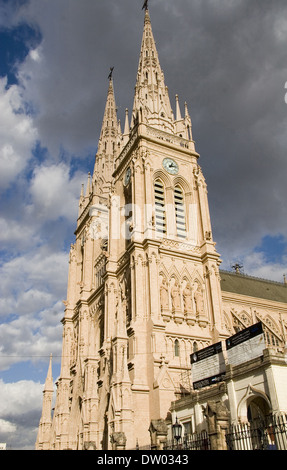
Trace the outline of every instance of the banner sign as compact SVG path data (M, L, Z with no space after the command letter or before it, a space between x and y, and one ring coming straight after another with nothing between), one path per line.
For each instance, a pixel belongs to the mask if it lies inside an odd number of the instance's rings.
M237 365L248 361L259 356L263 355L263 351L265 348L265 343L263 330L261 321L243 330L232 336L226 340L226 344L227 356L229 364L233 365Z
M192 375L193 385L194 390L207 386L212 385L223 380L225 376L225 363L222 351L222 343L220 342L198 351L190 355Z

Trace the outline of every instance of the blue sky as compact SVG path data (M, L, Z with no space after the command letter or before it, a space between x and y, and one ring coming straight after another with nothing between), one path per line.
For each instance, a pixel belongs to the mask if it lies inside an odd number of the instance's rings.
M63 315L68 271L68 252L74 237L81 184L86 184L88 172L92 171L107 93L109 68L114 65L114 81L119 117L123 124L125 108L131 109L143 26L142 0L117 0L71 0L0 0L0 272L0 442L7 442L9 448L33 448L41 412L43 383L47 372L50 353L53 353L53 378L59 375L62 330L60 321ZM287 226L286 143L287 105L285 101L287 74L286 58L287 20L286 1L210 0L194 1L182 0L153 0L150 7L153 29L173 108L178 92L182 109L186 100L193 123L193 134L208 187L213 231L224 269L229 269L237 261L244 265L244 273L281 282L287 270Z

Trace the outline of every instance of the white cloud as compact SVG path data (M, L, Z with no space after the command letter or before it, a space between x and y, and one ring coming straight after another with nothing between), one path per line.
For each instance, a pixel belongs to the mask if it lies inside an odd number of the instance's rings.
M33 252L29 252L18 257L13 258L2 265L0 269L1 280L0 291L0 315L5 316L12 314L20 315L25 314L34 314L52 305L56 302L66 289L68 270L68 255L64 252L60 252L56 253L47 251L45 247L41 248L39 247Z
M35 444L37 433L37 427L41 415L42 403L42 397L43 385L30 380L26 380L10 383L6 383L0 378L0 440L7 443L7 449L11 449L24 450L33 449Z
M30 58L34 61L40 63L42 60L42 47L40 46L35 49L30 50L29 55Z
M13 383L4 383L2 379L0 379L0 416L8 416L12 417L21 416L21 415L25 409L25 413L35 410L35 405L41 409L42 403L42 398L43 384L33 382L29 380L25 380Z
M244 266L245 272L256 277L264 279L271 279L279 282L283 282L283 275L287 273L287 255L283 256L280 263L278 262L266 262L266 259L263 253L258 252L254 252L246 256L244 260Z
M43 358L49 358L51 353L55 358L61 355L62 326L60 321L63 316L63 303L59 301L43 311L38 315L28 316L22 316L8 323L4 323L0 325L1 354L0 361L0 366L1 370L7 370L13 364L30 361L35 364L43 361Z
M7 78L0 78L0 187L7 188L11 182L15 180L21 171L26 167L27 163L31 157L31 152L35 144L37 137L37 131L31 118L23 111L23 103L20 86L14 85L7 89Z
M63 164L57 164L43 165L36 168L30 185L30 194L32 198L32 204L29 208L30 212L32 210L35 216L44 220L56 220L60 217L64 217L70 221L75 222L76 221L81 184L86 177L81 173L77 173L71 178L69 173L70 171L69 165Z
M37 243L37 238L39 242L39 234L35 231L35 227L28 225L25 226L23 220L17 220L0 217L0 241L3 247L8 244L9 245L17 245L19 249L19 247L25 246Z
M16 431L17 427L16 425L8 421L1 419L0 420L0 436L1 434L1 433L10 434L8 433L13 433Z

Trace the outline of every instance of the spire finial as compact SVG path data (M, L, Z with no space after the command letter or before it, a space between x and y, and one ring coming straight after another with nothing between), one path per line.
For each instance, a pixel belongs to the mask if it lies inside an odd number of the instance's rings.
M112 76L114 68L115 67L110 67L110 72L108 76L108 78L111 82L112 79Z
M145 0L143 5L142 10L148 11L146 10L148 10L148 1L150 0Z

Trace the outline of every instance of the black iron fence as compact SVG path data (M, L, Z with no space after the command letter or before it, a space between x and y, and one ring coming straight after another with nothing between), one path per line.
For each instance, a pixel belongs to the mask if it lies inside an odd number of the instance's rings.
M222 434L223 442L225 437L227 450L287 450L287 413L278 415L272 415L244 423L234 424L230 426L226 434ZM208 450L219 450L213 447L216 446L218 441L216 439L211 441L210 437L207 431L203 431L199 433L188 434L178 439L167 440L163 445L163 450L199 450L203 451ZM141 447L137 446L135 450L156 450L156 447L149 446Z
M279 416L273 415L268 416L263 419L256 419L247 423L235 424L231 426L226 437L227 446L228 450L287 450L287 414L280 414Z
M164 446L164 450L211 450L210 440L207 432L205 431L199 433L189 434L178 440L174 439L166 442Z

